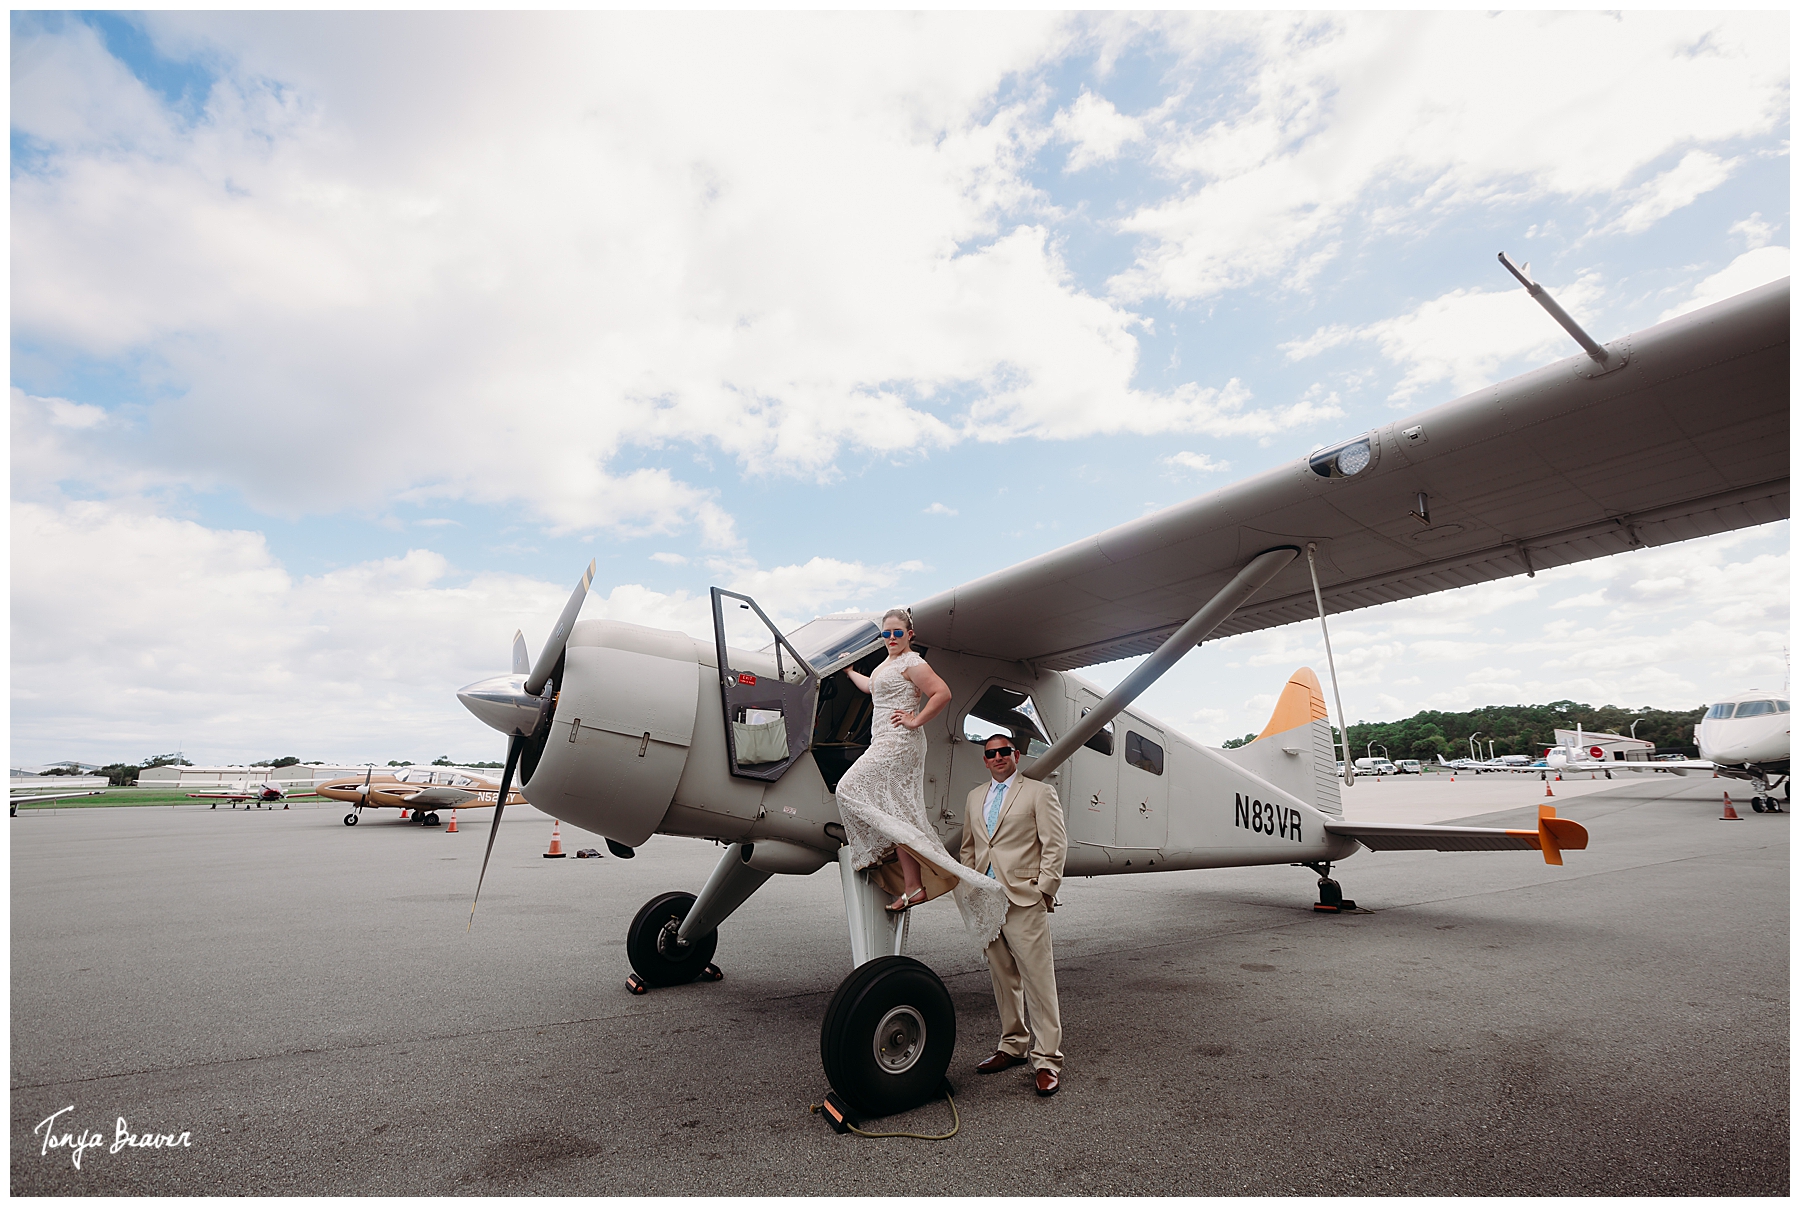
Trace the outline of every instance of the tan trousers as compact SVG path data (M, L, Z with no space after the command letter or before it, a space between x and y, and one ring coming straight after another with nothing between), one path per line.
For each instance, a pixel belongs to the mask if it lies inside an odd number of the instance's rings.
M1011 904L1000 935L985 949L1003 1033L996 1049L1014 1056L1028 1056L1034 1069L1048 1068L1060 1074L1063 1063L1060 1016L1047 911L1042 901L1029 907Z

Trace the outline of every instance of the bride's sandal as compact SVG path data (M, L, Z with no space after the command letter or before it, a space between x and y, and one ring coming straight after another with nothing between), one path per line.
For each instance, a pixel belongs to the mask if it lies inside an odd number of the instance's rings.
M893 914L901 914L915 905L923 902L925 891L922 887L904 895L886 907L886 912Z

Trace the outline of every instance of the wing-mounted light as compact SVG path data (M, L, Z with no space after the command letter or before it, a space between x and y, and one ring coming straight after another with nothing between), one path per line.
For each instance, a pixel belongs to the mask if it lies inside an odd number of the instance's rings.
M1337 479L1355 477L1366 472L1376 464L1379 458L1379 441L1375 431L1310 454L1308 460L1310 470L1322 478Z

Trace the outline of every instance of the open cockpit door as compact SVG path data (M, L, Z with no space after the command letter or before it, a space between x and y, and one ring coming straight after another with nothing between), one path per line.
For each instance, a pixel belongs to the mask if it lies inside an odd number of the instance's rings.
M729 772L736 777L772 782L778 780L811 743L820 676L750 597L713 587L711 597ZM725 632L723 599L737 600L741 609L752 611L772 636L776 674L732 667Z

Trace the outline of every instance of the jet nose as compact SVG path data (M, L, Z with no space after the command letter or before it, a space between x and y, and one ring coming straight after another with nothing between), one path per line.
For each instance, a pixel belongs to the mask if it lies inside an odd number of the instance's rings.
M545 700L531 695L525 690L526 676L521 673L490 677L469 685L457 692L458 698L475 717L501 733L531 735L543 713Z

